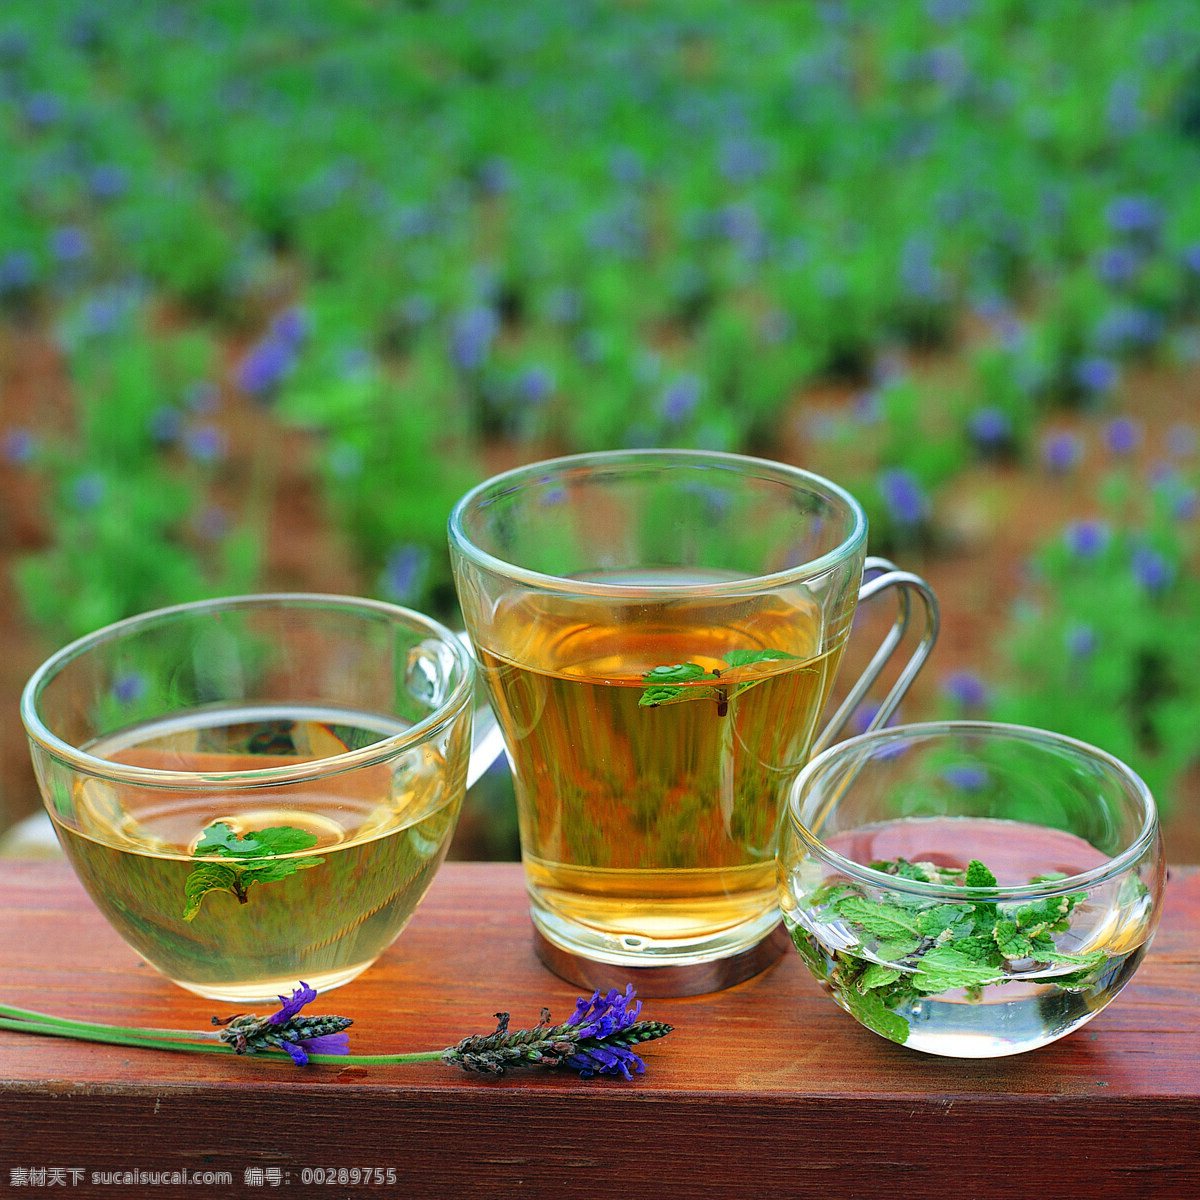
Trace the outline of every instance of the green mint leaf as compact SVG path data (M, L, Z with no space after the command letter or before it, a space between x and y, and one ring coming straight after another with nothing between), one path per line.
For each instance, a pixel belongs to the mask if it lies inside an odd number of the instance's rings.
M316 844L318 837L313 833L288 826L268 827L262 830L247 831L244 835L238 835L226 822L215 822L206 828L194 852L195 856L202 857L214 855L242 859L277 856L307 849Z
M923 939L914 917L903 909L856 896L848 896L836 902L834 908L838 915L876 939L894 941L912 940L914 947Z
M694 698L695 693L690 689L682 687L662 685L657 685L645 688L639 699L639 706L651 707Z
M643 680L647 685L660 684L670 684L686 682L698 679L715 677L699 664L689 662L685 663L663 666L656 666L643 675Z
M855 985L860 993L876 988L883 987L896 981L903 973L900 968L889 966L883 963L870 963L858 978Z
M913 974L912 983L918 991L928 994L936 994L944 991L968 988L999 982L1005 977L996 965L977 962L971 955L961 953L956 945L943 945L934 947L921 958Z
M208 892L218 890L233 891L237 880L237 868L218 863L200 863L193 867L185 881L185 904L182 916L184 921L191 923L199 912L203 898Z
M851 1014L866 1028L896 1043L905 1044L909 1035L909 1025L905 1019L887 1007L879 991L874 988L861 993L855 988L850 988L840 995Z
M199 913L203 897L212 891L230 891L242 903L247 903L247 891L252 884L274 882L325 861L320 857L295 858L286 856L309 848L317 843L319 837L311 832L288 826L273 826L239 835L225 822L217 821L206 828L194 851L195 857L220 857L232 862L198 862L191 870L185 882L185 901L183 919L191 923Z
M773 649L763 649L761 650L736 650L725 653L724 660L729 666L735 668L765 661L794 660L799 657L781 650Z
M971 860L967 868L964 883L968 887L993 888L997 886L997 879L990 869L978 860Z

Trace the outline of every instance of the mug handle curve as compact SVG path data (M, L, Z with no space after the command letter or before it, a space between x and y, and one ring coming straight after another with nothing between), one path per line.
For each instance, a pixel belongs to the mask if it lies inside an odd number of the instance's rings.
M475 705L472 728L472 744L465 787L470 788L488 770L504 751L505 747L502 732L489 702L485 699ZM474 659L475 650L468 634L464 631L457 635Z
M836 738L878 677L908 629L912 616L914 597L921 602L925 621L920 641L872 720L864 732L882 727L893 714L930 654L938 634L940 623L938 602L932 588L917 575L901 570L888 560L880 557L868 557L864 563L864 574L871 571L881 572L862 584L859 593L859 604L888 589L896 589L898 605L896 619L868 665L816 740L810 752L810 758L828 747Z

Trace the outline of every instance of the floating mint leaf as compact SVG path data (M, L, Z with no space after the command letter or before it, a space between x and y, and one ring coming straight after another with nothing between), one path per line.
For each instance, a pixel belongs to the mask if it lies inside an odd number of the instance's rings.
M183 912L183 921L192 922L199 912L203 898L208 892L217 890L232 891L237 880L238 873L235 868L217 863L201 863L193 867L189 873L185 883L185 906Z
M689 662L678 664L654 667L642 677L647 684L677 683L706 678L713 678L712 674L699 664Z
M922 936L913 917L904 910L888 904L855 896L849 896L836 903L836 910L839 915L877 939L897 940L910 937L915 947L922 940Z
M765 661L794 660L797 656L781 650L773 649L765 649L761 650L735 650L724 654L724 661L731 667L739 667Z
M213 891L229 891L243 904L248 902L248 889L252 885L279 881L302 869L314 867L324 861L322 857L284 857L314 846L319 839L313 833L290 826L275 826L238 835L227 822L219 821L207 826L194 851L195 857L208 858L217 857L232 860L229 864L211 861L199 863L190 871L185 884L184 920L190 923L199 913L203 897Z

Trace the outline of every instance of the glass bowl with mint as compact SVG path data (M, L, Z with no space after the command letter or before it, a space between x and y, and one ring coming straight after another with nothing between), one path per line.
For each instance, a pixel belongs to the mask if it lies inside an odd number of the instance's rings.
M804 962L842 1008L868 1029L903 1046L933 1054L967 1058L997 1057L1031 1050L1069 1034L1100 1012L1132 977L1150 945L1162 904L1164 873L1162 843L1154 800L1143 781L1125 764L1098 748L1047 731L986 722L942 722L898 726L844 740L812 760L797 779L781 826L778 878L783 919Z

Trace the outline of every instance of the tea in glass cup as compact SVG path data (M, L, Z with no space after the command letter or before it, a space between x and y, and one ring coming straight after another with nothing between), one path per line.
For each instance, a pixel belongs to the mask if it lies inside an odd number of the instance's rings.
M64 648L35 672L22 697L22 713L43 798L64 851L93 900L124 940L168 978L199 995L241 1004L270 1000L304 982L321 991L346 983L368 967L404 928L445 856L465 793L472 737L474 664L464 641L429 618L385 603L339 596L261 595L205 601L148 613L100 630Z
M787 788L812 751L859 601L865 558L866 522L859 504L838 486L795 467L732 455L654 450L570 457L520 468L484 483L458 502L450 519L451 552L460 604L512 767L536 946L551 969L589 987L635 978L643 995L711 991L763 970L782 950L774 878L777 823ZM933 641L937 607L927 587L913 576L891 570L869 588L901 587L904 610L915 595L926 609L926 637L876 719L886 721ZM879 660L849 699L850 708L883 664Z

